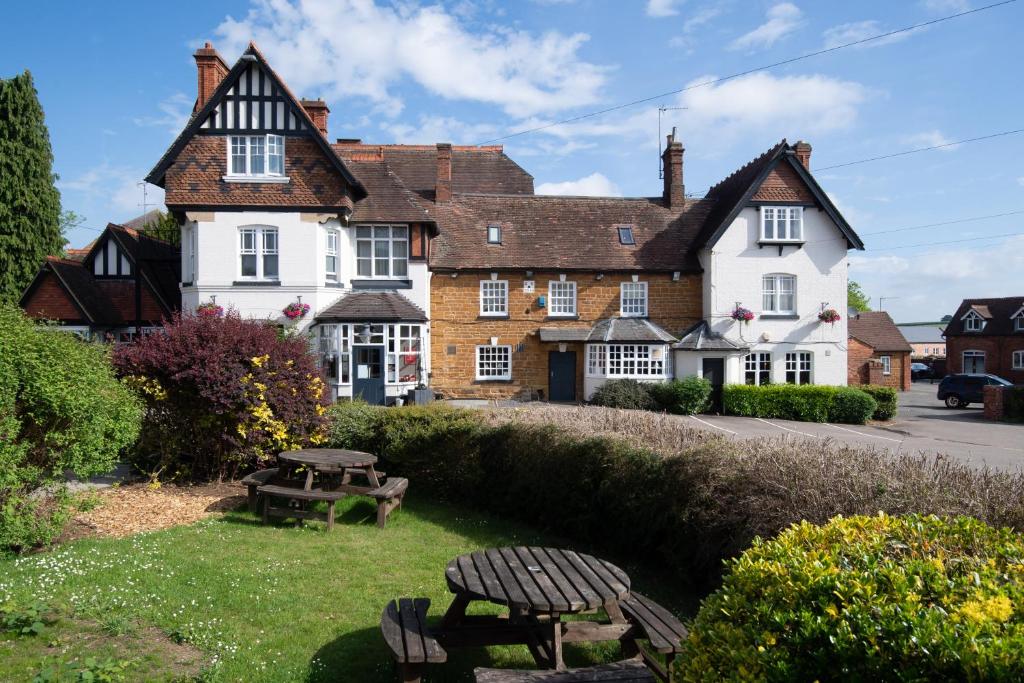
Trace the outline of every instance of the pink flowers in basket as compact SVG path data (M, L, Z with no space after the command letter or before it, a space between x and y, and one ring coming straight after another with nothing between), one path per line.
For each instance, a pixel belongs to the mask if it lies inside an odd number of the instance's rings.
M820 312L818 316L819 321L826 323L833 324L833 325L841 319L840 315L838 311L830 308L831 309L825 309Z
M200 317L215 318L223 317L224 313L224 308L216 303L210 302L198 304L196 311L196 315Z
M310 311L310 306L311 305L299 302L295 302L288 304L283 310L283 314L290 319L293 320L304 317Z
M748 323L756 317L751 310L738 306L731 312L730 316L733 320L744 323Z

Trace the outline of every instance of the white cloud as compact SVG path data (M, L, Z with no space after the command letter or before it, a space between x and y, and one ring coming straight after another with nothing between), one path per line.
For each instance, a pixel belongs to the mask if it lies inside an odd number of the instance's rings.
M969 243L941 246L910 252L884 253L885 244L868 243L868 253L851 254L849 275L874 296L900 296L884 305L898 322L927 319L938 319L943 315L952 313L963 298L1002 296L1013 294L1019 280L1019 273L1024 271L1024 235L996 241L988 241L976 248ZM880 254L873 257L870 250L874 246L879 246Z
M722 13L722 9L717 6L703 8L695 12L684 21L681 34L673 37L669 42L669 46L692 49L695 39L694 35L698 29L708 23Z
M929 11L938 14L957 13L966 11L971 9L971 3L967 0L922 0L921 5Z
M493 138L503 131L494 124L484 123L469 123L450 117L427 115L420 115L416 124L386 121L379 124L380 129L386 132L389 139L400 144L432 144L443 141L458 144L475 144L484 139Z
M941 145L949 145L941 148L944 151L952 151L957 149L960 145L950 145L952 140L948 138L937 129L929 130L914 134L905 136L901 138L901 142L910 147L916 148L925 147L935 147Z
M802 25L802 12L797 6L791 3L785 2L774 5L767 11L765 23L734 40L729 47L734 50L750 50L760 48L769 48L778 41L794 31Z
M543 183L536 188L536 193L542 195L593 196L621 196L621 192L615 183L599 172L595 172L578 180L548 183Z
M173 94L158 103L159 115L149 115L136 117L132 120L136 125L146 127L160 127L165 129L173 135L178 135L185 126L192 112L194 104L194 98L179 92Z
M678 8L679 0L647 0L646 9L646 15L653 17L663 17L672 16L678 14Z
M109 221L126 220L142 214L143 190L139 184L146 173L138 169L120 166L114 166L104 162L70 180L58 180L58 187L62 193L79 193L83 200L94 206L102 215L89 217L90 223L104 225ZM147 209L163 208L164 192L160 187L146 184L146 197Z
M877 20L868 20L838 25L827 29L823 32L824 48L831 48L866 39L872 36L885 33L886 29ZM924 29L918 29L888 36L855 46L859 49L877 47L901 41Z
M473 33L460 19L440 5L420 7L405 3L382 7L369 0L309 0L295 4L285 0L256 1L243 19L227 18L216 28L220 46L230 63L253 39L297 96L321 96L337 101L358 96L370 100L385 115L397 115L404 102L393 92L403 81L411 80L434 95L453 100L465 100L498 105L512 116L527 116L594 104L606 79L607 68L583 60L578 53L590 37L583 33L567 34L552 30L540 34L505 26L495 26Z

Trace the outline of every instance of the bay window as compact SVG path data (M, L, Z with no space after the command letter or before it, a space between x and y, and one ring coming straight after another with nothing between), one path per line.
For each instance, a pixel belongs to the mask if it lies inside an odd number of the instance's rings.
M357 276L368 278L406 278L408 274L408 226L357 226L356 233Z
M746 356L744 360L745 370L745 383L748 385L767 385L771 384L771 353L760 352L758 353L751 353Z
M228 141L228 177L284 177L284 136L269 134L265 135L229 136Z
M338 269L339 231L335 229L327 229L326 234L325 255L325 277L328 282L337 282L339 278Z
M552 281L549 284L549 300L548 311L550 316L572 316L576 315L576 282Z
M812 383L812 352L792 352L786 354L785 361L786 383L791 384L803 385Z
M241 279L256 280L277 280L279 276L278 265L278 231L276 227L262 226L247 226L239 229L239 237L240 275Z
M764 313L777 314L796 314L796 276L785 274L772 274L763 276L763 296L762 309Z
M613 378L661 378L666 376L666 349L665 345L625 344L611 343L609 344L589 344L587 350L587 372L589 376Z
M421 355L422 351L420 325L402 325L388 325L388 336L387 381L391 383L417 383L420 379Z
M761 241L802 241L802 225L803 207L765 206L761 208Z

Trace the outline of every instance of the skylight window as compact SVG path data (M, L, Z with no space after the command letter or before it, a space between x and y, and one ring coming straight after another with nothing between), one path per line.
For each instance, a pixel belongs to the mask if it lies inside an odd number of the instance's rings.
M489 225L487 229L487 242L490 244L501 244L501 225Z
M618 226L618 235L620 244L627 245L634 245L636 244L633 232L633 226Z

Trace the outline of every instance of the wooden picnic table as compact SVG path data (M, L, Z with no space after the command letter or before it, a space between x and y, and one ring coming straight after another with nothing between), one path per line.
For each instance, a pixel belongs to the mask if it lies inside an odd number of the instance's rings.
M613 564L586 554L563 549L539 547L505 547L474 552L454 558L446 567L446 580L454 597L436 637L444 647L514 644L527 644L538 665L544 668L563 669L562 642L594 642L620 640L631 628L619 605L630 596L630 579L625 572ZM509 614L501 616L466 615L467 607L474 601L485 601L508 606ZM605 621L584 620L563 622L561 616L600 609L608 615Z
M349 483L344 479L349 470L361 470L365 475L370 485L369 487L351 487L370 490L379 488L381 484L373 466L377 461L377 457L369 453L344 449L321 449L317 448L281 452L278 457L281 478L288 478L290 470L302 465L307 469L304 490L311 490L315 473L326 475L342 475L344 484ZM357 493L362 491L351 491Z

